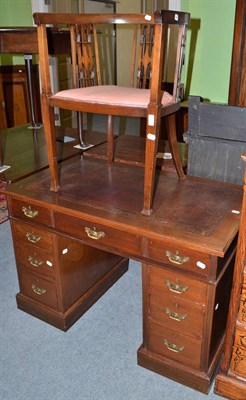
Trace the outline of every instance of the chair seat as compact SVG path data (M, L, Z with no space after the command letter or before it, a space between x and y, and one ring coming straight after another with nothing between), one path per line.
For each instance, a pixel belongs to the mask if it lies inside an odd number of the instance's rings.
M98 86L94 86L82 88L77 88L68 90L60 91L50 97L55 100L67 100L81 103L81 102L97 104L113 105L118 106L134 107L147 108L150 100L150 89L142 89L136 88L124 87L113 85L100 85ZM163 92L162 105L165 106L173 102L173 97L167 92Z

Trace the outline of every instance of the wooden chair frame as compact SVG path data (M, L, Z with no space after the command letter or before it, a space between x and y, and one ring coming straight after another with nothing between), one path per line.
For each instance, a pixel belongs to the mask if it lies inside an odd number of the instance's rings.
M146 138L145 161L144 194L143 214L148 215L152 212L156 163L161 118L167 115L168 139L175 166L180 180L185 178L178 151L175 121L175 112L180 108L179 89L181 72L187 27L189 23L189 14L175 11L159 10L150 15L138 14L64 14L34 13L34 20L37 25L40 73L41 79L41 100L43 121L48 152L48 158L51 177L51 191L58 191L60 187L57 164L54 107L63 108L81 113L88 112L108 115L108 160L113 161L113 116L125 116L146 118ZM154 38L151 59L139 60L145 64L144 69L151 62L150 96L148 104L144 107L138 106L117 105L108 103L103 105L84 100L83 101L65 100L59 96L54 96L51 89L49 66L49 53L47 41L47 27L51 24L57 26L69 26L71 34L71 51L73 60L84 55L77 51L74 38L76 31L79 27L92 26L95 43L95 50L97 54L96 24L128 24L139 25L147 27L154 26ZM178 35L173 94L167 105L162 103L163 94L162 81L164 62L165 44L167 37L167 31L170 24L178 25L179 29ZM88 81L88 76L79 85L77 69L73 66L73 78L75 87L85 87L95 83ZM97 85L102 85L100 69L96 64ZM138 87L146 87L146 75L138 80ZM133 85L134 62L133 61L130 86ZM89 67L86 59L83 64ZM89 77L91 81L95 77ZM91 48L88 47L88 54Z

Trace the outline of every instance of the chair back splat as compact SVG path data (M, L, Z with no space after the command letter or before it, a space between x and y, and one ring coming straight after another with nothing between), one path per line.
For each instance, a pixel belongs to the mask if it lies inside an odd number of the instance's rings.
M167 118L168 138L173 160L180 180L185 178L178 150L175 121L175 114L180 107L181 69L183 62L187 26L190 18L188 13L166 10L158 10L153 14L149 15L141 14L69 14L34 13L34 20L37 26L39 53L39 62L41 81L41 99L43 122L45 131L51 180L51 190L58 191L60 187L57 162L54 107L75 111L78 116L78 124L79 134L82 150L89 146L84 143L82 117L83 113L92 113L108 115L107 132L107 162L111 164L114 160L113 143L114 139L113 116L120 116L136 117L145 120L146 128L145 165L143 194L144 198L142 214L150 215L153 204L157 153L161 118ZM55 30L65 29L70 31L72 75L73 88L52 93L49 66L49 50L47 42L47 27L51 24ZM106 30L108 38L113 29L127 33L127 48L131 47L129 61L124 58L126 65L124 69L130 71L128 83L115 83L114 67L105 61L106 54L112 52L113 41L117 44L117 35L111 40L105 41L101 36L102 25ZM164 81L172 82L172 93L165 91ZM132 36L132 45L128 46L129 32ZM172 69L169 65L169 56L172 51ZM111 72L106 71L106 67L111 67ZM117 57L121 50L117 47ZM102 47L106 42L106 48ZM175 36L175 40L170 40Z

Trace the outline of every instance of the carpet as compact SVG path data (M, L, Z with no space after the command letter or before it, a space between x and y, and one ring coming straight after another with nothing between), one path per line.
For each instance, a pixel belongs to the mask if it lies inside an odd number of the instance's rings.
M7 220L8 220L8 212L6 198L4 195L0 194L0 224L1 224ZM6 183L2 182L0 182L0 189L4 188L6 185Z

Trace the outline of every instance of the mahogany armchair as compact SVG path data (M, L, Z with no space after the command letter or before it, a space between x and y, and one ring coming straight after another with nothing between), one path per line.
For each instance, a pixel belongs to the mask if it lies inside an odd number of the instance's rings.
M152 210L157 153L161 118L166 116L168 130L167 135L175 167L180 179L185 178L178 150L175 121L175 114L180 107L179 89L187 27L189 22L189 13L163 10L159 10L150 15L138 14L64 14L34 13L34 20L37 25L41 84L41 96L42 114L48 152L48 156L51 179L51 190L56 192L60 190L56 153L54 107L77 111L80 120L83 112L87 112L107 115L107 158L109 163L113 163L113 143L114 137L113 116L124 116L137 117L146 120L146 140L145 157L144 194L143 214L150 215ZM129 86L105 85L102 81L97 33L98 24L128 24L133 30L132 59ZM73 83L75 88L52 93L49 70L49 59L46 28L47 24L66 26L70 29L71 45L71 54L73 73ZM166 64L165 59L166 50L168 46L169 32L170 25L175 25L177 30L177 39L175 45L176 52L173 82L173 93L169 94L163 90L162 84ZM82 142L82 124L79 122L81 140Z

